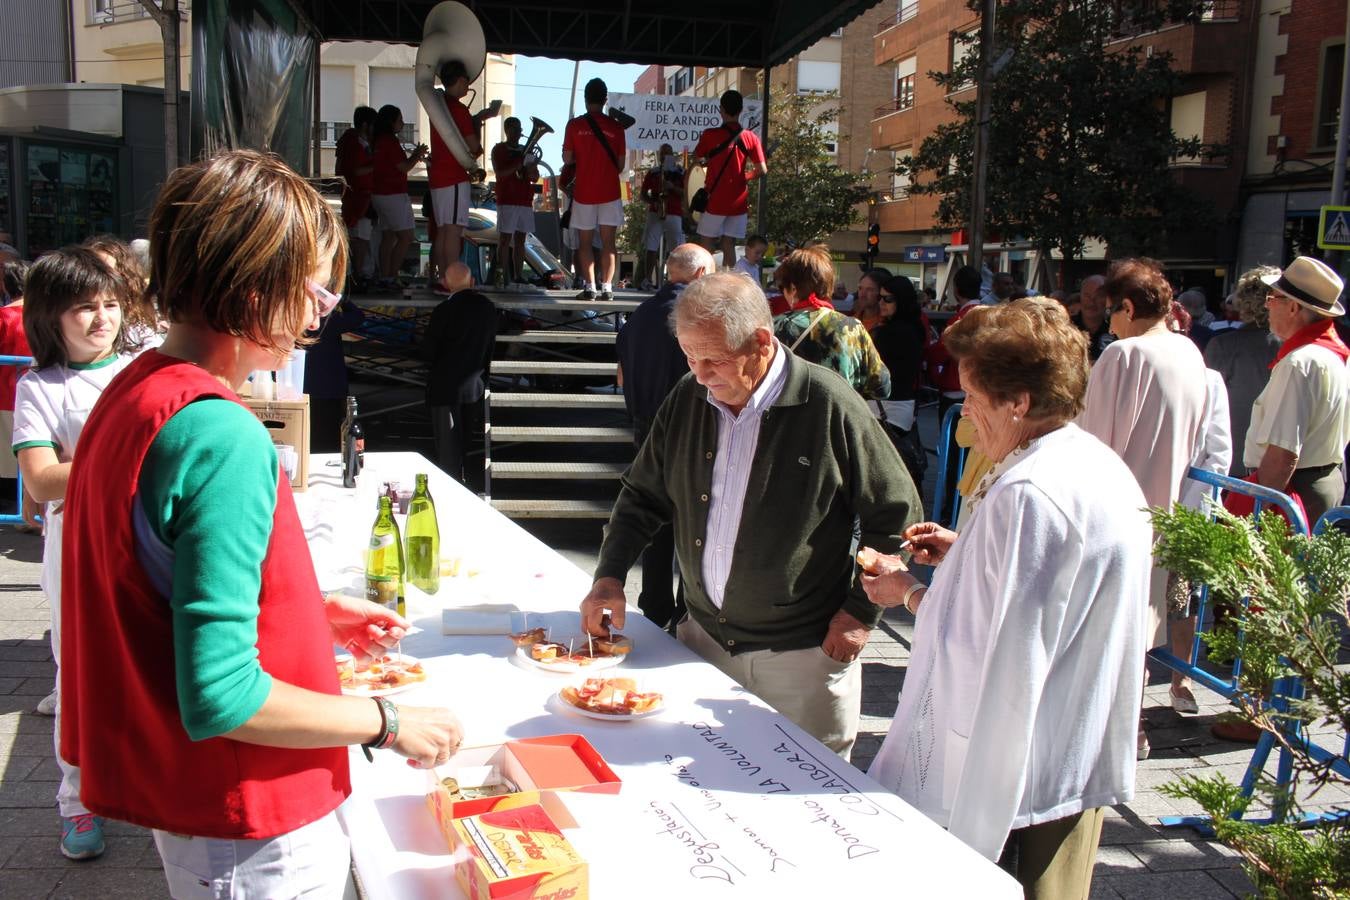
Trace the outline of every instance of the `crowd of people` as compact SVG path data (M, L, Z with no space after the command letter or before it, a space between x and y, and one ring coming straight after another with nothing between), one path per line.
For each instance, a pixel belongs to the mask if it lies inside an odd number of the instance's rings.
M581 617L592 634L625 625L625 574L642 560L641 612L847 760L859 729L863 649L886 609L902 606L916 617L913 651L896 715L870 771L877 780L1023 882L1029 897L1087 897L1104 808L1133 796L1135 761L1149 752L1140 717L1146 650L1166 645L1182 656L1195 631L1194 589L1152 564L1149 508L1203 502L1185 476L1190 467L1243 476L1296 497L1310 522L1342 501L1350 409L1340 276L1311 257L1242 275L1233 302L1243 327L1202 326L1154 261L1119 259L1069 297L1019 297L1015 282L963 267L951 279L960 308L939 336L911 279L873 268L860 281L850 316L833 307L839 286L828 247L812 243L780 258L767 296L757 269L766 242L752 236L744 265L718 267L706 241L673 246L662 288L637 308L618 335L619 378L635 429L636 458L622 479ZM189 896L203 879L270 895L269 885L340 893L350 851L333 812L350 791L346 746L390 749L423 766L448 760L463 734L452 712L340 696L330 658L333 644L368 653L393 645L411 623L374 603L320 595L285 474L267 432L237 397L250 372L282 368L298 343L318 348L350 324L338 291L358 251L363 201L345 197L340 216L274 156L234 150L179 169L166 182L138 248L106 236L5 267L0 354L32 356L33 368L0 387L28 521L45 528L42 585L50 600L57 689L40 707L56 717L61 852L77 860L101 854L105 816L152 828L172 892ZM439 259L445 300L432 316L425 342L439 465L471 483L463 447L489 371L496 311L452 254ZM942 412L959 403L970 451L959 518L926 521L920 490L927 453L916 433L920 399L935 391ZM593 92L564 144L579 169L604 157L603 96ZM586 243L612 241L612 199L584 189L576 205ZM438 189L446 241L456 240L456 181ZM398 110L359 117L378 143L399 125ZM1197 711L1190 684L1174 675L1170 703L1182 714ZM714 239L745 228L728 209ZM597 297L613 274L594 258ZM464 80L445 72L449 103Z

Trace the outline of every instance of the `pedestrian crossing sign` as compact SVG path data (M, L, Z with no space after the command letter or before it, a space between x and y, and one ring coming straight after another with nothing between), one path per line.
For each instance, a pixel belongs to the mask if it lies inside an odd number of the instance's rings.
M1322 206L1319 224L1319 234L1317 244L1319 248L1331 250L1350 250L1350 206Z

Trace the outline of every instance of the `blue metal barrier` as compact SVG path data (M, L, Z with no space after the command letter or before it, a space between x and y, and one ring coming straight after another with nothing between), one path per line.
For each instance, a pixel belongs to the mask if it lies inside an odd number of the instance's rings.
M23 486L21 472L17 477L17 481L14 514L0 514L0 525L18 525L23 524L22 511ZM0 366L6 365L24 368L32 365L32 357L0 355ZM0 437L7 442L12 442L12 434L7 434Z
M958 403L949 408L940 424L937 454L937 471L931 520L954 530L960 511L962 496L953 488L951 497L952 507L949 521L944 520L943 513L947 497L948 473L955 455L955 477L949 480L954 484L960 480L969 451L955 444L955 430L961 414L962 404Z
M1294 756L1291 747L1299 748L1321 762L1329 762L1340 775L1350 778L1350 735L1339 758L1311 742L1305 730L1280 717L1282 738L1290 746L1280 745L1276 769L1276 804L1269 818L1251 820L1262 823L1287 821L1287 790L1292 781ZM1231 701L1243 693L1238 685L1242 664L1241 654L1233 661L1231 676L1225 681L1199 666L1199 659L1209 602L1209 590L1206 584L1201 590L1195 637L1187 659L1179 659L1167 647L1154 648L1147 653L1150 658L1194 680ZM1221 491L1252 497L1254 504L1254 514L1258 515L1266 506L1274 506L1283 513L1295 533L1309 535L1308 525L1302 512L1290 497L1278 491L1247 481L1205 471L1191 467L1187 477L1211 487L1211 497L1218 503ZM1277 742L1274 734L1262 731L1241 783L1242 796L1250 798ZM1266 705L1278 712L1287 712L1303 695L1302 679L1290 676L1275 680ZM1193 816L1161 816L1158 821L1164 826L1186 826L1208 831L1208 818ZM1313 533L1320 533L1333 522L1350 518L1350 507L1339 507L1323 515ZM1303 815L1302 822L1339 818L1341 813ZM1241 602L1244 610L1251 600L1243 598ZM1239 631L1239 648L1244 637Z

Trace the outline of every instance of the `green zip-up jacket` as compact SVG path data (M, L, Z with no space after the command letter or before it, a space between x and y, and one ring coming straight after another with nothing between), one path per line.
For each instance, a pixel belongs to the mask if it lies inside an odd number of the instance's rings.
M921 500L899 456L860 396L837 373L795 357L779 344L776 352L786 354L786 379L778 400L763 413L722 610L712 604L703 580L703 561L719 414L691 374L680 381L659 410L649 436L625 476L601 548L595 576L624 579L656 531L666 520L674 523L676 547L689 614L731 654L767 649L782 651L818 646L824 641L831 618L841 607L868 626L875 626L883 610L869 601L855 575L850 549L855 516L861 525L861 544L886 552L897 552L903 529L922 515Z

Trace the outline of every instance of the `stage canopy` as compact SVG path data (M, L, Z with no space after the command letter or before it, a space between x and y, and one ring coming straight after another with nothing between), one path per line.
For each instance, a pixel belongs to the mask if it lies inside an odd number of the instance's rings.
M755 0L743 4L722 0L554 0L550 2L522 2L518 0L464 0L480 16L489 52L625 63L677 65L765 67L779 64L870 9L891 8L891 3L874 0L848 0L832 3L820 0ZM324 41L379 41L420 44L423 21L436 0L290 0L312 22Z

